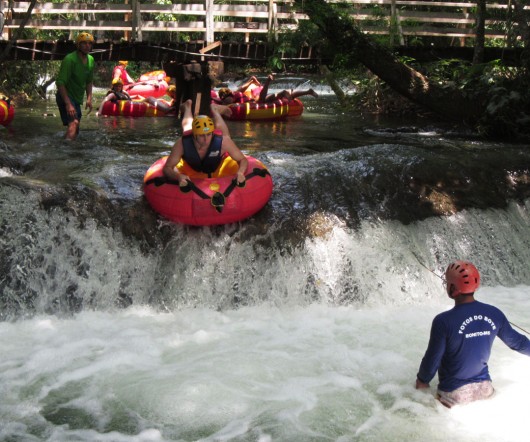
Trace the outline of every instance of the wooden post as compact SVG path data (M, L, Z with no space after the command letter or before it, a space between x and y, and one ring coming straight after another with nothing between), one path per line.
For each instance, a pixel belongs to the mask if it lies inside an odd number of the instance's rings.
M278 26L277 7L277 3L275 2L273 2L273 23L274 35L274 39L277 43L278 39L278 32L279 24Z
M214 0L205 0L205 25L206 29L205 36L206 44L210 44L214 42L214 4Z
M2 40L8 40L8 35L7 31L4 27L5 20L5 16L3 10L3 1L0 1L0 28L2 31L0 38Z
M140 5L138 0L132 0L132 29L131 36L133 41L142 42L141 17L141 10Z
M396 6L396 0L392 0L391 5L391 20L389 34L390 32L390 44L393 46L395 42L395 37L396 37L395 33L397 30L399 37L399 42L402 47L404 44L404 39L400 20L399 13Z
M131 31L126 30L125 32L124 30L124 37L125 41L130 41L131 37ZM131 20L131 15L130 13L126 13L125 15L124 13L124 21L127 22L130 20ZM129 0L125 0L125 4L129 4ZM132 0L134 1L136 0Z
M203 114L209 114L210 110L210 103L211 79L209 75L209 66L207 62L200 63L193 61L188 64L180 65L177 71L176 82L177 91L176 100L179 104L189 99L192 99L192 108L194 115Z

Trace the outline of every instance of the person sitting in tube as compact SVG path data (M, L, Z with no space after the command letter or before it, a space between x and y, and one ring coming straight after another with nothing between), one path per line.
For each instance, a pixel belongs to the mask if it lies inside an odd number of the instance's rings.
M128 61L122 60L121 59L115 67L114 66L112 77L113 77L113 81L118 79L122 79L122 84L125 85L131 84L135 82L133 78L131 77L127 71Z
M108 101L117 102L115 101L122 100L130 101L132 100L130 96L127 92L123 91L123 82L120 78L116 78L112 80L112 85L105 98L101 104L96 115L101 115L104 104Z
M141 101L144 101L149 104L165 113L168 113L176 110L177 106L176 101L176 85L170 85L166 93L170 96L171 100L168 105L167 101L157 99L153 97L147 97L145 98L141 97Z
M218 93L219 99L212 99L216 103L226 105L237 103L239 104L251 101L262 103L269 103L278 100L283 100L288 101L303 96L310 95L318 99L318 94L312 89L297 91L291 91L283 90L277 93L267 93L270 85L274 78L271 73L263 85L254 76L243 85L239 87L235 92L227 88L221 88Z
M188 100L182 104L181 111L183 115L182 123L183 131L183 136L176 141L166 161L163 171L167 178L179 182L179 186L185 187L190 180L189 176L179 172L176 167L182 158L192 169L206 174L213 173L220 165L225 155L229 155L239 166L236 178L239 185L246 181L245 174L248 164L247 158L240 150L232 139L227 126L220 112L224 112L223 107L211 104L211 117L204 115L193 116L191 108L192 100Z
M264 103L269 103L277 100L288 101L303 96L311 95L315 98L318 98L318 95L312 88L307 90L297 91L299 90L291 91L283 90L277 93L273 93L269 94L268 90L272 81L274 80L274 76L271 74L269 74L264 84L260 87L259 94L257 101Z
M254 76L253 76L235 90L226 87L219 90L217 94L219 98L212 97L212 100L217 104L229 105L235 103L242 103L250 101L256 101L256 97L258 97L261 90L262 86L258 79ZM256 89L257 94L252 92Z

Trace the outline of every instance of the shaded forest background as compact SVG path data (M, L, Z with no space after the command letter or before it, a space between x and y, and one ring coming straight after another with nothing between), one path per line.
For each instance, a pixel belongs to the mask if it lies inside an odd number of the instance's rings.
M310 44L331 63L324 65L306 67L308 73L315 74L315 69L331 85L342 105L360 112L399 114L405 116L409 113L428 112L445 119L464 124L486 137L510 140L528 140L530 136L530 83L529 79L530 57L528 51L530 36L528 25L530 15L521 0L512 0L517 38L511 39L523 48L518 66L508 66L501 60L483 63L483 55L486 42L484 35L487 13L486 0L477 0L474 54L472 62L455 59L426 63L398 56L394 53L388 36L370 36L361 32L349 15L345 6L318 0L298 2L310 19L300 23L297 31L280 35L278 40L272 43L268 69L277 73L292 71L294 67L283 63L279 55L295 51L303 44ZM5 60L9 45L0 56L0 92L18 102L46 97L46 90L54 81L60 62L10 62ZM58 37L47 31L26 30L23 25L13 34L10 44L21 38L50 39ZM100 62L96 76L96 84L106 85L113 62ZM131 61L129 71L136 78L143 72L160 67ZM234 75L249 74L253 69L252 65L234 68L228 64L227 71ZM346 95L339 85L347 79L356 86L357 94ZM27 17L36 3L32 0Z

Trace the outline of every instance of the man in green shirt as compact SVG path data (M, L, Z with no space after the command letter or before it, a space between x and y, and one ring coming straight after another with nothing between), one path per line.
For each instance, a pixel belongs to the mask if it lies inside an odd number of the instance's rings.
M77 36L76 41L77 50L66 55L61 64L60 71L56 80L57 91L56 98L63 124L68 127L64 138L69 140L73 140L78 136L80 121L82 116L81 107L85 92L87 97L85 109L89 108L89 114L92 109L92 94L94 63L94 59L89 53L92 49L94 39L92 35L83 31Z

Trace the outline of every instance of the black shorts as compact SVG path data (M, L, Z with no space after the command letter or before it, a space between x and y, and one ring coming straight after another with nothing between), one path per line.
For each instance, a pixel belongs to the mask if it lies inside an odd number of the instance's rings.
M68 126L72 122L75 120L67 114L66 105L60 93L56 93L56 101L59 109L62 122L64 126ZM80 121L82 116L81 105L77 103L70 97L69 97L72 104L76 110L77 120Z

